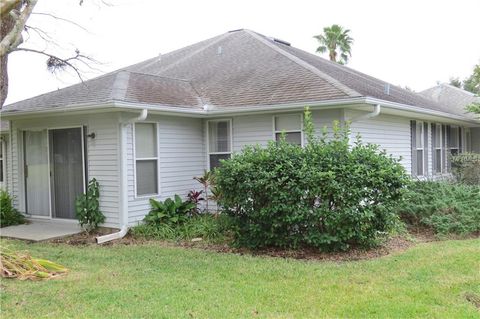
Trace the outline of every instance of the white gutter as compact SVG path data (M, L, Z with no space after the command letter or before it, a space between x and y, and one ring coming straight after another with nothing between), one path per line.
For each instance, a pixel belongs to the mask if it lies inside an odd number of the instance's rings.
M125 130L127 125L138 121L144 121L147 117L148 111L146 108L141 110L139 116L126 120L120 122L120 137L119 135L120 143L120 167L121 165L120 173L120 194L121 192L120 210L122 214L122 225L120 231L107 235L96 237L96 240L98 244L104 243L113 240L123 238L128 232L128 187L127 182L128 178L127 171L127 160L126 156L127 148L127 135L125 134Z
M408 111L423 114L434 116L443 117L458 120L463 122L467 122L479 125L480 121L473 119L469 119L462 116L435 110L414 106L393 102L383 100L369 97L364 99L366 104L380 104L384 107L405 111Z
M19 117L28 117L37 115L68 112L92 111L111 110L109 111L122 110L140 110L147 109L149 112L157 114L169 114L179 116L183 116L205 118L222 115L228 115L232 116L237 114L258 112L298 110L302 109L306 106L310 106L313 110L316 107L329 107L334 108L340 106L345 106L363 104L375 105L380 104L384 107L400 110L452 119L478 125L480 121L449 113L387 101L369 97L355 97L353 98L318 101L310 101L272 105L255 105L232 107L226 107L218 106L214 108L209 107L206 109L181 106L155 105L117 101L113 101L102 104L79 104L62 107L49 108L33 111L5 111L1 112L2 117L6 119L13 119Z
M350 122L355 122L370 119L376 117L380 114L381 110L381 106L380 104L376 104L373 112L365 114L361 116L354 118L350 119Z

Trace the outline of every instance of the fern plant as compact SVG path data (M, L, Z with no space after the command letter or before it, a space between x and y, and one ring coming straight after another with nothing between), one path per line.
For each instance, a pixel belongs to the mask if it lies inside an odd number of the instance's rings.
M103 223L105 221L105 217L100 210L99 203L99 184L95 178L94 178L89 181L86 194L82 194L77 197L75 204L76 212L76 216L82 228L88 233L97 228L99 224Z

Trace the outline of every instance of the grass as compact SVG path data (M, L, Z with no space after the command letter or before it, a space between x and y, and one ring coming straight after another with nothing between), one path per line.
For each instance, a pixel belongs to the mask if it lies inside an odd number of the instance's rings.
M163 247L153 244L102 247L94 246L72 246L45 243L29 244L19 241L1 240L14 249L28 250L37 257L46 258L67 266L71 272L64 278L39 282L2 280L1 309L2 318L61 318L65 317L88 318L124 317L137 318L317 318L325 317L372 318L410 318L414 317L443 318L479 318L479 310L466 299L466 295L480 296L480 276L479 272L480 238L470 240L434 242L420 244L404 252L376 259L342 263L297 260L224 254L193 249Z

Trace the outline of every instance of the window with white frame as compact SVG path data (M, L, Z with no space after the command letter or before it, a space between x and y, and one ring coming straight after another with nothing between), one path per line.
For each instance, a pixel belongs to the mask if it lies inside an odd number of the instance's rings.
M209 166L211 170L221 165L220 161L231 158L232 148L231 121L232 120L213 120L207 122L208 128L208 146Z
M135 154L136 176L136 196L154 195L158 194L158 160L157 127L155 123L135 123Z
M416 175L419 176L423 176L424 174L424 134L425 134L424 130L424 126L423 122L417 121L416 124L416 157L417 158L416 163Z
M5 160L5 143L1 138L0 141L0 185L4 183L6 174L5 169L6 169Z
M443 142L442 125L440 124L435 124L435 130L434 134L435 134L434 140L435 146L434 144L435 154L435 161L434 165L435 173L442 173L443 167L443 153L444 155L443 148Z
M301 114L286 114L284 115L278 115L274 116L274 128L275 140L278 141L280 140L282 133L285 134L285 138L287 142L298 145L302 145L302 119Z
M459 153L460 143L460 136L459 127L457 126L451 126L449 132L450 132L448 141L451 155L456 155Z

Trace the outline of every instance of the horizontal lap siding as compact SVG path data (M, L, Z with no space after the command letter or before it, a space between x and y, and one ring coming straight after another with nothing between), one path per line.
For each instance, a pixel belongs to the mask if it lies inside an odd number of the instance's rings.
M160 168L160 195L155 198L163 200L176 194L184 196L192 189L199 189L201 185L192 178L201 175L206 166L205 161L205 145L203 137L203 121L200 119L195 119L182 117L162 116L154 116L147 119L148 122L154 121L158 123L159 152ZM134 155L133 126L128 126L126 130L127 136L127 147L128 191L129 223L134 224L143 219L150 209L149 198L135 198L134 159Z
M381 115L371 119L351 123L352 139L353 141L358 132L360 134L362 142L367 143L378 144L382 150L386 150L387 154L392 154L396 159L401 158L401 163L409 174L411 171L411 158L410 121L408 118L386 115ZM350 119L365 113L362 113L347 111L347 118Z
M337 109L332 109L330 110L323 110L319 111L319 110L312 111L312 120L314 125L316 137L322 137L325 127L327 131L327 137L332 137L332 129L334 121L342 121L343 110Z
M105 117L101 117L90 116L87 126L89 133L95 132L95 139L87 138L88 164L89 179L95 177L99 183L100 187L100 208L106 217L106 226L116 227L120 227L120 212L119 214L120 188L119 143L119 130L118 120L114 116Z
M118 123L116 115L108 114L93 114L95 115L71 116L63 116L44 118L32 120L26 120L12 121L12 165L10 165L13 186L12 191L15 198L15 206L24 211L23 180L23 165L21 145L21 131L24 130L50 129L75 126L87 126L88 133L95 133L95 139L87 138L85 142L87 143L87 173L89 179L96 178L100 186L100 209L106 217L105 227L119 227L119 180Z
M300 111L299 112L289 113L265 114L242 116L237 116L232 118L233 132L233 152L239 152L247 145L257 145L265 146L274 139L274 116L285 114L301 114L304 112ZM341 110L316 110L312 112L312 120L315 127L315 133L317 136L321 136L324 127L327 126L327 130L331 133L332 124L334 120L340 120L342 112Z
M269 114L259 114L261 115L238 116L233 118L232 122L233 134L233 152L240 152L246 145L257 145L266 146L269 141L273 140L273 115Z

